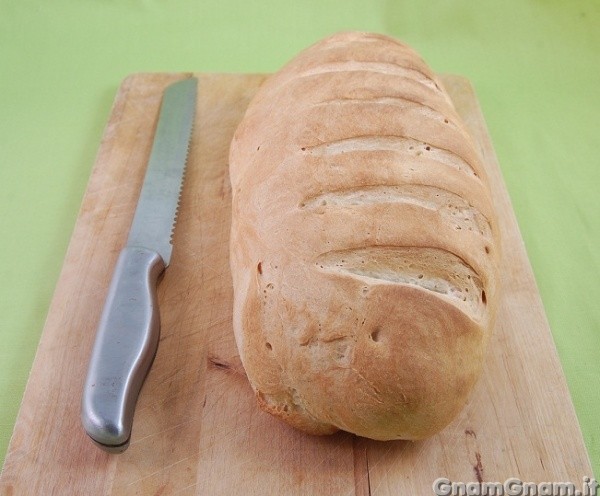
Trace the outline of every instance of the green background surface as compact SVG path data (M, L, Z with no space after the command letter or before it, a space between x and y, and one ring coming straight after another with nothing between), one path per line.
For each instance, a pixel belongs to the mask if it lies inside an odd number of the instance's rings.
M219 72L273 72L309 44L336 31L357 29L391 34L411 44L436 71L467 75L476 87L519 222L596 474L600 474L600 308L599 199L600 167L597 151L600 103L600 1L521 0L487 1L461 0L404 1L308 0L291 2L223 0L216 2L185 0L57 0L46 2L0 0L0 328L0 461L3 460L48 308L112 101L123 77L135 72L174 71Z

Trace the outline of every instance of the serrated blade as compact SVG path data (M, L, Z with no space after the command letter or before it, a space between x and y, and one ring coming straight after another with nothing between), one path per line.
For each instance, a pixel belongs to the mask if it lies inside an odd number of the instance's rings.
M170 261L172 250L171 237L175 224L195 114L197 87L197 78L190 78L170 85L164 92L155 135L145 177L131 227L127 243L127 247L141 247L153 250L160 254L166 267Z

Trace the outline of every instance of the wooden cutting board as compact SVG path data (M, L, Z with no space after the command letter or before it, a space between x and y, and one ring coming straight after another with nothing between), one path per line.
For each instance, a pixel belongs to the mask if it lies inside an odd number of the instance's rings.
M81 392L95 332L116 258L126 239L144 173L163 89L186 74L137 74L125 80L119 90L90 179L43 332L3 470L0 486L2 495L168 495L432 495L432 482L442 476L454 481L502 481L513 476L525 481L572 481L580 486L582 478L593 473L519 230L476 98L468 81L455 75L442 78L482 152L493 189L503 237L503 297L483 376L463 413L440 434L424 442L376 442L341 433L327 437L314 437L298 432L259 410L237 354L232 331L232 292L228 261L228 239L230 224L230 189L227 160L230 139L248 103L266 76L256 75L199 74L199 97L196 121L171 262L158 291L163 325L159 351L137 405L131 447L122 455L109 455L94 447L80 427L79 410Z

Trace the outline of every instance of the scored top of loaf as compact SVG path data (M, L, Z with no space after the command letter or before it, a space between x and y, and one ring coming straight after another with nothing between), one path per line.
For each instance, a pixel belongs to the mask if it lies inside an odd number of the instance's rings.
M299 222L302 237L323 228L323 222L306 219L303 215L327 204L327 213L344 215L344 206L353 205L352 215L377 211L384 205L390 217L412 208L418 213L400 233L394 222L388 223L391 232L384 236L385 226L380 229L380 240L369 236L359 242L356 227L329 231L337 244L331 251L370 246L435 246L457 257L479 275L483 287L493 292L496 282L490 279L496 262L497 231L484 168L473 142L440 81L413 49L395 39L380 34L348 32L328 38L307 49L266 82L253 101L233 141L231 175L233 190L245 174L253 176L246 180L263 193L254 195L262 200L258 207L266 218L272 210L279 216L291 211L288 223ZM244 160L235 160L237 142L244 143ZM439 228L446 232L442 240L429 244L432 237L439 237ZM479 321L482 312L467 312ZM245 142L244 135L251 135L252 143ZM317 245L306 240L301 246ZM273 232L264 233L272 239ZM309 253L313 257L322 253Z

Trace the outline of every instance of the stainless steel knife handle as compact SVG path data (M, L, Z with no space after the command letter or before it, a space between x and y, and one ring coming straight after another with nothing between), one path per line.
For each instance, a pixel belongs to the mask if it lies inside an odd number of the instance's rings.
M165 268L163 260L157 252L143 248L127 247L120 254L109 290L97 333L83 393L81 415L83 425L88 435L102 448L110 452L121 452L128 448L136 402L142 385L154 358L159 343L160 323L156 293L158 278Z

